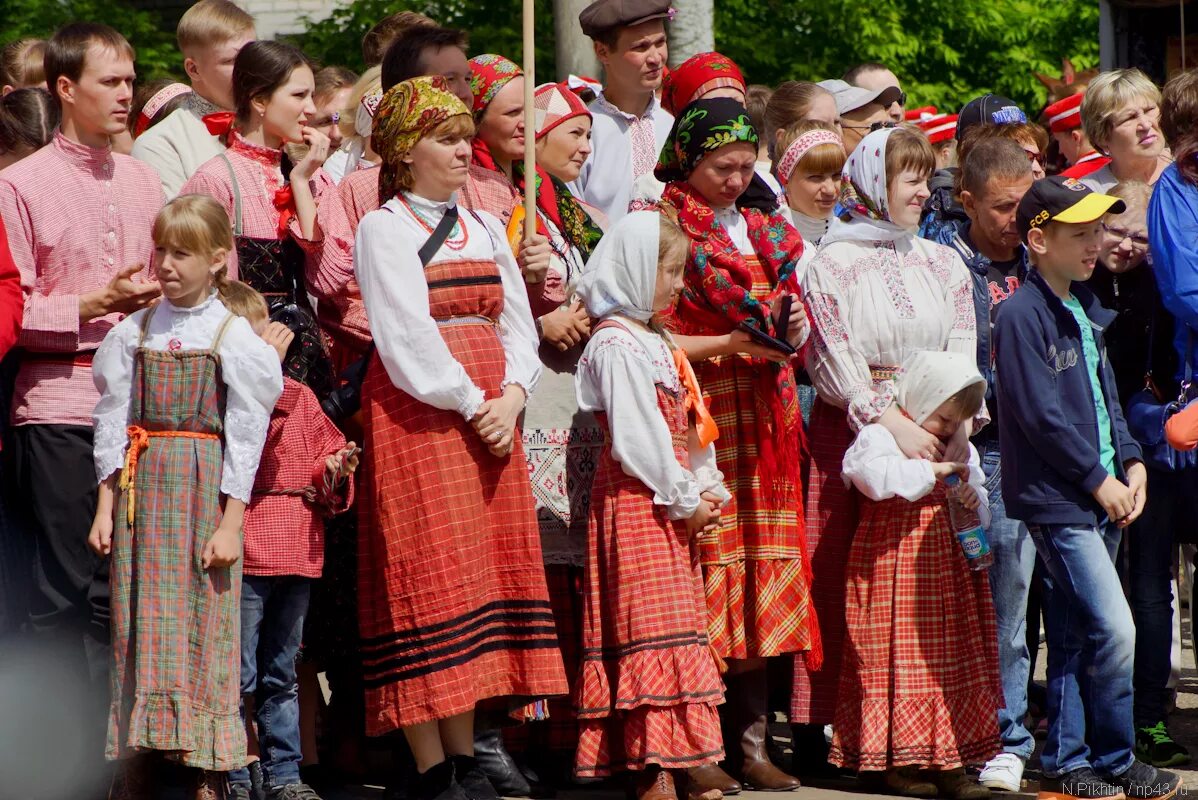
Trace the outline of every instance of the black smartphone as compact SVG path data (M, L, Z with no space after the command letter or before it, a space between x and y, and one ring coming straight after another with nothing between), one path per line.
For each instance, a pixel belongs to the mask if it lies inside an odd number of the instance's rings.
M793 300L792 296L788 293L781 298L779 305L779 312L774 321L774 328L777 338L783 341L788 341L788 332Z
M787 342L770 335L760 330L750 322L746 320L741 322L738 327L746 332L756 341L760 344L776 349L787 355L792 355L797 352L795 348Z

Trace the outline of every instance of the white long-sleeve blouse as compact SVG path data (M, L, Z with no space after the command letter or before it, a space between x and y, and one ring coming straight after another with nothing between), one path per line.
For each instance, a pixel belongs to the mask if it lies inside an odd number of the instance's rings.
M855 487L867 497L875 501L898 497L914 502L924 497L934 489L937 480L933 474L931 462L923 459L910 459L902 453L893 435L884 426L873 424L862 428L845 454L842 465L842 474L846 483ZM990 515L985 480L977 450L969 444L969 483L978 493L980 504L977 512L984 528L990 525Z
M871 375L871 367L899 367L910 354L919 351L951 351L976 356L976 322L970 273L954 250L910 235L893 242L838 241L821 247L807 270L804 287L814 335L806 366L821 399L846 411L851 428L856 431L876 421L894 400L893 376Z
M418 400L439 409L456 411L470 422L486 397L447 347L430 312L427 284L418 253L431 234L426 226L435 227L456 197L446 202L435 202L404 192L404 199L424 220L419 220L396 198L362 218L356 236L354 266L377 351L394 385ZM450 245L460 242L461 229L457 227L429 263L467 260L494 261L498 267L505 298L498 322L498 334L505 353L505 377L502 385L518 384L531 396L541 372L537 338L523 278L499 221L485 212L472 212L460 207L459 226L465 226L467 241L459 250Z
M246 320L239 317L231 321L219 346L220 375L227 389L224 423L225 452L221 479L221 493L249 503L271 415L282 388L282 373L277 351L255 334ZM128 441L126 430L130 422L135 354L138 348L143 318L149 310L141 310L125 318L106 335L93 360L93 379L101 395L94 412L94 456L97 478L102 481L123 467ZM142 347L163 351L170 349L201 350L211 348L228 311L215 294L191 309L177 307L164 298L155 309Z
M693 515L699 504L702 492L709 491L726 501L730 496L723 485L723 476L716 466L714 445L690 452L691 469L683 468L675 456L671 433L659 409L656 383L675 395L683 390L670 350L662 337L633 321L620 319L625 328L605 327L590 339L580 360L575 378L580 410L606 413L610 430L612 456L629 476L636 478L654 492L654 504L667 507L671 519L686 519Z

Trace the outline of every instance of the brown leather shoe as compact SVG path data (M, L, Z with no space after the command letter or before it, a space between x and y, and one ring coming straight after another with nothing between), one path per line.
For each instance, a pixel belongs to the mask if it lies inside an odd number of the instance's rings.
M634 779L634 789L636 800L678 800L673 778L670 771L654 766L639 772Z
M192 800L226 800L228 787L226 774L204 770L197 770L192 796Z
M121 761L113 778L108 795L108 800L154 800L155 794L152 778L152 765L147 755L137 755L125 760Z
M688 786L688 796L693 798L706 795L712 791L718 791L723 795L727 796L739 794L742 789L741 784L729 775L716 764L708 764L697 767L687 769Z

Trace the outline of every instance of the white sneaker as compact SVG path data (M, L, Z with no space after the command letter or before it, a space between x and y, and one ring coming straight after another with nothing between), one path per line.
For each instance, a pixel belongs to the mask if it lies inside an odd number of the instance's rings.
M1011 792L1019 792L1022 786L1022 780L1025 764L1023 760L1014 754L1005 752L999 754L989 761L982 770L979 777L979 783L987 788Z

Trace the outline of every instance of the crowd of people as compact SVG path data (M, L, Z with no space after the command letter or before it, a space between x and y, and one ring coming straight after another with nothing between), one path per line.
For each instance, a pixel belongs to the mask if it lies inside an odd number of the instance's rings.
M181 16L177 37L187 83L136 80L134 46L105 24L75 23L0 52L0 380L5 404L0 512L0 664L27 648L53 679L14 685L32 696L30 717L7 715L16 754L78 741L77 758L2 778L14 797L147 800L181 773L195 799L319 800L320 788L370 779L411 800L489 800L620 778L637 800L714 800L749 789L784 792L841 771L892 795L977 800L1020 789L1042 725L1040 796L1057 800L1171 800L1190 753L1170 736L1174 545L1191 537L1186 501L1198 488L1197 429L1182 412L1198 355L1198 69L1158 86L1135 68L1104 72L1033 114L995 93L968 100L955 115L909 105L898 75L873 62L826 81L752 85L729 57L703 52L667 69L669 0L595 0L579 14L603 73L534 87L534 130L525 130L525 75L504 54L470 54L468 34L409 11L383 19L363 39L364 74L314 64L292 44L256 39L253 18L229 0L199 0ZM1031 681L1044 618L1048 685ZM789 750L770 729L781 713L789 722ZM535 169L524 161L526 136L535 137Z

